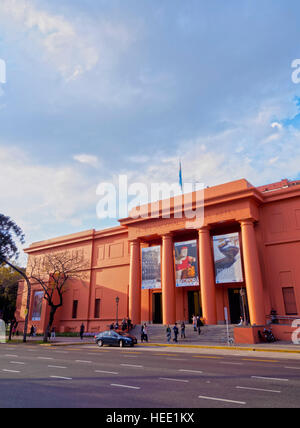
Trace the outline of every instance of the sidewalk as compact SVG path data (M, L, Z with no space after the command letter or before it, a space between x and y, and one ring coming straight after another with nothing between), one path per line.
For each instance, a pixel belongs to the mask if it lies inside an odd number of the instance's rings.
M288 342L279 341L274 343L246 344L234 344L230 346L226 344L214 343L201 343L183 339L178 339L178 344L171 343L167 343L167 341L158 341L152 342L150 337L150 342L141 344L139 341L137 347L164 347L176 349L177 348L188 348L196 350L199 349L233 350L231 351L238 350L248 351L290 353L300 354L300 344L298 345ZM56 340L51 340L43 346L63 346L80 345L95 344L93 337L86 337L81 340L80 337L56 337ZM27 342L28 344L42 341L42 337L27 337ZM15 340L22 341L22 336L15 336L11 343L12 345Z

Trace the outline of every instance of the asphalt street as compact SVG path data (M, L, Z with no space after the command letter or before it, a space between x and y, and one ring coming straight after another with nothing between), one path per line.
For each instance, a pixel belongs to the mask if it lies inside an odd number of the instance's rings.
M45 347L39 345L17 344L19 345L0 344L0 408L138 408L151 409L166 408L171 409L194 408L298 408L300 404L300 356L274 354L270 355L241 352L209 352L202 351L147 347L123 348L99 348L95 345Z

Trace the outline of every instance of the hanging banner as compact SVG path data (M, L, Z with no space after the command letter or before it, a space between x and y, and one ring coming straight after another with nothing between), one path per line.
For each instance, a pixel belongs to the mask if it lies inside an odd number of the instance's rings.
M142 248L142 289L161 289L161 246L155 246L153 247Z
M44 294L44 292L43 291L39 291L34 293L33 306L32 317L32 321L40 321L41 319L42 305Z
M239 232L230 234L214 236L213 238L214 258L216 278L216 283L224 283L243 282L243 277L241 259L240 245L239 238Z
M188 241L174 244L175 252L175 258L176 280L176 287L193 286L199 286L198 264L197 251L197 240Z

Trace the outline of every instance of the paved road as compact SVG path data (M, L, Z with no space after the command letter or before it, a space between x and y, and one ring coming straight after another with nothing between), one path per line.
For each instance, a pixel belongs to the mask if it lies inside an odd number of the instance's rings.
M1 344L0 349L0 408L78 407L89 408L143 408L147 409L168 408L178 409L183 408L275 407L298 408L300 404L300 363L299 356L278 355L278 357L236 352L212 353L190 350L186 352L165 348L98 348L94 345L58 347L45 347L37 345L15 345Z

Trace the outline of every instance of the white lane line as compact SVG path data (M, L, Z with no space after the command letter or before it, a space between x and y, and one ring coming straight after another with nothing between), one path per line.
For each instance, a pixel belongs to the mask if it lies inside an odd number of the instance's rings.
M260 376L251 376L251 378L256 379L270 380L277 381L285 381L285 382L289 381L289 379L279 378L264 377Z
M111 374L117 375L119 374L118 372L114 372L101 370L95 370L95 373Z
M68 380L72 380L72 378L59 376L50 376L50 378L57 379Z
M53 360L53 358L51 357L37 357L37 359L46 360Z
M201 374L203 373L202 371L194 370L183 369L179 369L180 372L195 373Z
M18 355L12 354L6 354L3 356L7 357L11 357L18 358Z
M142 365L138 365L124 364L120 364L121 366L130 367L139 368L143 368L143 366Z
M66 351L53 351L56 353L64 354L68 354L70 352Z
M267 392L274 393L281 393L281 391L276 390L272 390L256 388L248 387L236 386L237 389L241 389L257 391Z
M82 360L76 360L77 363L92 363L92 361Z
M246 402L231 400L220 398L204 396L198 396L198 398L203 399L218 401L226 402L229 403L245 405L246 403Z
M300 367L295 367L285 366L284 368L288 369L299 370L300 370Z
M139 390L142 388L138 387L130 386L126 385L116 384L110 384L111 386L118 387L127 388L132 389Z
M20 373L20 371L6 369L2 369L2 371L12 373Z
M63 369L67 369L67 367L63 366L49 365L48 364L48 368L54 368Z
M159 379L161 380L174 381L187 383L190 381L181 379L168 378L160 377Z
M166 358L166 360L173 361L185 361L185 359L177 358Z
M13 364L25 365L25 362L11 361L8 363Z

